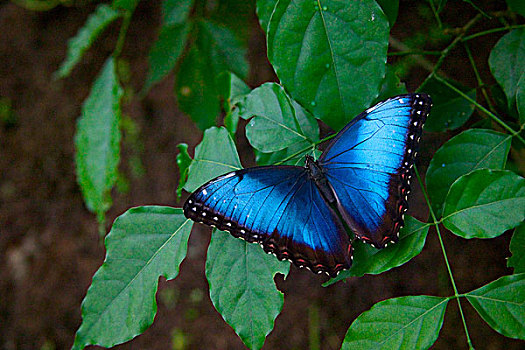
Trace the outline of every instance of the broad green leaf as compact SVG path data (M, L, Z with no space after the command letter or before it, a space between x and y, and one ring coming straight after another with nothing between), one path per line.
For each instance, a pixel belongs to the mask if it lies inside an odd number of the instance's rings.
M178 276L180 262L186 257L187 243L192 226L192 222L184 217L182 209L154 206L145 206L131 209L116 219L105 241L107 253L104 263L96 273L82 305L82 323L76 334L73 349L81 349L88 345L97 345L109 347L125 342L140 334L152 324L157 308L155 300L159 277L163 276L169 280Z
M525 71L524 71L518 83L516 98L517 102L517 108L519 115L520 126L525 124Z
M480 288L466 294L468 300L480 315L493 329L507 337L521 339L525 339L525 273L502 277Z
M513 30L501 38L496 44L492 50L489 57L489 66L492 73L496 80L503 88L507 96L509 106L515 105L518 82L525 69L525 28Z
M164 0L162 4L163 16L163 26L171 26L183 24L187 19L193 6L194 0Z
M106 4L100 4L97 8L94 13L90 15L84 25L75 36L68 41L68 48L66 58L54 75L58 78L63 78L69 75L72 70L99 35L110 23L119 17L119 12Z
M354 350L361 349L428 349L436 340L442 326L448 298L429 296L407 296L383 301L376 304L368 311L361 314L350 326L343 342L342 349L350 349Z
M233 137L237 129L240 112L237 104L242 102L246 96L251 91L249 87L245 82L232 72L225 72L219 76L219 87L220 93L224 98L224 109L226 112L224 119L225 126Z
M407 93L405 84L401 82L394 69L391 65L387 65L386 73L385 77L382 82L379 95L376 100L374 104L382 101L388 98Z
M318 150L313 151L311 143L306 142L301 142L293 145L283 150L275 152L269 153L265 153L255 150L255 160L258 165L268 165L281 164L303 166L305 165L305 155L309 154L310 155L317 159L322 153Z
M381 9L374 0L353 1L337 0L281 0L277 4L269 22L267 38L268 48L268 56L282 84L295 100L334 129L338 130L369 105L378 95L381 83L385 75L386 58L389 32L388 22Z
M235 146L234 142L225 128L212 127L204 132L204 137L200 144L196 146L194 158L189 168L187 181L184 187L187 191L192 192L206 182L218 176L228 172L237 170L242 167Z
M476 169L486 168L495 169L504 169L511 142L511 137L491 130L475 129L465 131L446 142L435 154L429 165L426 175L426 182L429 195L432 205L439 218L441 215L444 201L451 185L455 181L461 176L470 172Z
M513 234L510 244L509 249L512 254L512 256L508 259L507 266L514 268L514 274L521 273L525 273L525 224L523 223L518 227L516 228Z
M171 25L163 25L161 28L160 33L157 39L154 43L149 53L149 68L144 87L144 91L146 91L152 86L163 79L174 67L185 47L189 32L192 24L188 22L186 23Z
M435 79L431 79L421 87L421 91L428 93L432 98L433 106L425 124L425 130L433 132L442 132L456 129L463 125L469 118L472 114L475 106L442 83ZM470 90L461 86L456 81L448 81L462 91L474 100L476 99L476 93L475 89Z
M525 2L522 0L506 0L506 2L510 9L515 12L525 17Z
M252 146L256 149L262 152L275 152L305 141L312 143L315 139L310 139L309 135L318 135L318 128L317 121L306 113L302 114L303 119L299 120L292 102L284 90L283 87L275 83L266 83L252 91L245 99L242 105L242 112L241 117L247 119L251 118L246 128L246 136Z
M179 152L176 157L176 162L179 169L179 176L180 174L179 183L177 189L177 200L180 200L182 194L182 190L187 182L189 168L192 162L192 160L188 153L187 148L188 150L188 144L182 143L177 145Z
M377 0L377 2L381 7L383 11L388 19L390 27L391 28L395 24L398 14L399 4L399 0Z
M280 273L286 276L289 272L290 264L276 259L273 255L266 254L259 245L254 244L235 238L226 232L214 230L208 250L206 265L206 276L208 280L210 292L210 297L216 309L239 336L247 347L251 349L261 349L266 337L273 328L275 319L281 311L283 304L283 295L276 287L273 279L276 274Z
M182 61L177 75L176 92L179 106L183 112L187 113L197 124L203 130L216 124L216 119L220 111L220 93L217 78L223 71L231 71L243 79L248 73L248 64L245 58L246 50L229 29L205 20L201 20L196 24L197 38L190 50Z
M256 0L256 11L261 27L266 35L268 31L268 24L276 4L277 4L278 0Z
M354 276L359 277L365 274L379 274L404 264L409 261L420 253L424 246L428 232L429 225L421 222L411 216L405 216L405 225L400 231L399 241L383 249L377 249L360 241L356 241L354 245L353 262L352 267L348 270L340 272L338 276L328 281L322 286L327 286L344 279Z
M120 101L123 91L119 84L115 71L115 64L113 59L109 58L93 85L90 94L84 102L79 120L78 120L75 138L76 154L75 158L76 164L77 180L79 184L88 209L98 214L100 220L111 205L110 192L114 185L117 178L117 171L120 155L120 143L121 133L119 128L120 114Z
M445 202L442 222L444 226L455 234L465 238L493 238L518 225L525 219L525 179L510 171L484 169L480 169L459 178L451 187Z

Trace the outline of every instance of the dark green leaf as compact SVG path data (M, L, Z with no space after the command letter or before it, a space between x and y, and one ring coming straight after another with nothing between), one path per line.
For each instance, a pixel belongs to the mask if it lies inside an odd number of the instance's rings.
M144 88L145 92L152 86L163 79L174 67L185 47L189 32L191 27L191 23L184 23L176 25L163 25L158 38L153 45L149 53L149 69Z
M176 162L179 169L179 176L180 174L179 183L177 189L177 200L180 200L182 194L182 190L186 183L188 175L189 168L192 162L192 160L188 153L187 148L188 150L188 144L182 143L177 145L179 152L176 157Z
M193 6L194 0L164 0L162 4L163 16L163 26L173 26L183 24L187 19Z
M431 79L421 87L421 91L428 93L432 98L433 106L429 116L425 124L425 131L440 132L457 129L467 121L474 111L474 105L440 82L435 79ZM476 93L475 89L470 90L461 86L456 82L448 81L462 91L474 100L476 99Z
M266 35L268 31L268 24L273 11L278 0L257 0L256 3L256 10L260 25Z
M286 276L289 270L290 263L277 260L274 256L266 254L260 246L235 238L226 232L214 230L208 250L206 265L206 273L210 290L210 297L216 309L239 336L247 347L251 349L260 349L274 325L274 320L281 311L283 304L283 295L276 287L273 279L276 273L280 273Z
M68 43L68 48L66 58L55 74L57 78L62 78L68 76L75 65L79 62L83 55L89 48L103 30L114 20L119 17L119 12L115 10L106 4L100 4L95 11L87 20L82 28L78 32L75 37L71 38Z
M240 111L237 104L243 101L247 94L251 91L244 81L231 72L225 72L219 76L219 88L224 99L224 108L226 112L224 119L225 126L233 137L237 129Z
M88 345L100 345L106 347L111 347L129 340L141 333L150 326L156 313L155 294L157 290L159 276L163 276L169 280L177 276L180 264L186 255L187 243L192 226L192 222L184 217L181 209L151 206L132 208L116 219L112 228L106 239L107 256L104 263L93 277L92 283L82 304L82 324L77 332L73 349L81 349Z
M77 177L84 199L89 210L98 214L101 220L104 213L111 205L110 191L114 185L117 178L117 171L120 155L120 143L121 133L119 128L120 114L120 99L123 93L116 76L114 60L109 58L93 85L90 94L82 106L81 116L78 121L75 138L76 154L75 158Z
M405 219L405 226L400 231L399 241L383 249L377 249L360 241L354 242L354 255L352 268L341 272L337 277L330 280L322 286L327 286L349 277L355 276L359 277L365 274L379 274L404 264L420 253L424 246L428 232L429 224L423 223L412 217L408 216Z
M513 268L515 274L525 272L525 224L522 223L519 227L516 228L513 234L510 244L509 249L512 255L508 260L507 266Z
M242 105L242 112L241 117L247 119L252 118L246 127L246 136L252 146L256 149L263 152L275 152L305 141L312 143L316 140L309 137L318 135L318 128L317 121L307 113L302 113L303 120L299 120L292 102L282 87L275 83L266 83L252 91L245 99Z
M113 0L112 7L116 9L120 9L128 11L134 11L139 1L140 0Z
M489 65L492 73L498 82L503 88L506 94L510 106L515 105L518 81L525 70L525 28L513 30L500 39L492 50L489 57Z
M395 23L398 15L399 1L400 0L377 0L378 3L381 7L387 17L391 28Z
M202 142L196 147L194 159L189 168L188 179L184 187L187 191L192 192L206 182L218 176L228 172L240 169L242 167L233 141L228 133L227 129L223 128L212 127L204 132L204 136Z
M459 178L452 186L446 198L442 222L445 227L454 233L464 238L493 238L518 225L525 219L525 179L509 171L500 170L480 169Z
M376 99L375 103L379 102L391 97L407 93L405 84L401 82L394 69L391 65L387 65L386 74L383 80L378 98Z
M465 131L446 142L435 154L429 165L426 175L426 183L430 199L437 216L441 216L443 204L450 187L459 177L476 169L486 168L495 169L504 169L511 142L511 137L491 130L474 129Z
M361 314L350 326L343 342L342 349L427 349L435 342L442 326L448 298L429 296L408 296L383 301L376 304L368 311Z
M525 124L525 70L518 83L516 98L517 102L517 108L519 115L520 126Z
M388 22L383 12L374 0L355 1L333 0L312 1L308 0L281 0L277 4L269 22L267 39L268 45L268 56L281 82L294 99L337 131L364 109L378 96L380 85L385 75L386 56L389 31Z
M506 2L509 7L512 11L517 13L525 17L525 2L522 0L506 0Z
M466 294L468 300L484 320L496 331L508 337L520 339L525 339L525 274L517 274L515 275L505 276L482 287Z

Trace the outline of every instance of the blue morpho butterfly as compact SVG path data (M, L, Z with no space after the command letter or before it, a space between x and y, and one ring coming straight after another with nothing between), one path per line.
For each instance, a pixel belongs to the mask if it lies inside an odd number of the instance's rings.
M355 118L331 140L326 149L317 161L307 154L305 167L284 165L247 168L222 175L208 182L195 191L184 204L184 213L186 217L230 232L233 236L261 244L266 252L275 254L280 260L287 259L300 267L306 267L316 273L324 272L333 277L341 270L350 268L352 260L352 245L347 229L359 239L378 248L383 248L390 242L397 242L407 204L407 196L410 190L410 180L423 125L431 107L431 99L425 93L402 95L388 99L368 109Z

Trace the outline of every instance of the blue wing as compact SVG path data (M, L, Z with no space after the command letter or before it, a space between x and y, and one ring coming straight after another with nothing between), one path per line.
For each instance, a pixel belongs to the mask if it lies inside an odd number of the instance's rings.
M360 114L337 135L319 159L319 164L337 196L337 208L345 222L360 239L382 249L390 241L396 241L403 222L403 214L407 208L407 195L409 191L411 173L423 124L430 110L431 104L430 96L424 94L409 94L395 97L382 102Z
M317 273L325 272L333 276L340 270L349 268L351 263L351 247L348 235L336 213L324 201L318 191L315 184L309 177L305 168L294 166L266 166L239 170L219 177L202 186L189 197L184 206L184 214L191 219L231 232L234 236L242 238L250 242L259 242L267 252L273 253L280 259L288 259L300 267L306 267Z

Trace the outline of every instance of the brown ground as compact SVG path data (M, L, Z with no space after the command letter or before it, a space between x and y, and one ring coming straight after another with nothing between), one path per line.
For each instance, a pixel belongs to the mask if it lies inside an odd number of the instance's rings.
M52 75L64 58L67 42L84 22L93 7L59 8L43 13L35 13L22 9L7 1L0 3L0 96L11 99L16 119L15 123L0 123L0 349L64 349L70 347L81 321L80 305L94 273L103 262L105 251L99 241L96 219L86 209L75 180L73 156L73 135L81 104L104 60L115 46L115 26L88 53L69 78L53 82ZM368 276L325 288L320 286L324 279L293 268L287 281L278 278L278 284L285 294L285 306L265 344L266 349L308 349L309 315L318 311L322 349L338 349L349 325L358 315L380 300L403 295L451 295L451 289L435 232L431 232L423 253L405 266L378 276ZM190 239L188 255L176 280L160 282L159 310L154 323L144 334L118 349L170 349L173 334L179 334L192 349L243 349L243 344L212 306L204 273L204 262L211 231L197 225ZM180 206L174 195L178 177L175 159L177 142L187 142L193 148L202 135L187 117L178 112L173 97L173 76L154 88L143 102L136 99L125 109L140 126L144 148L143 161L146 172L142 178L131 180L129 194L114 194L115 204L108 214L109 223L129 207L147 204ZM505 267L510 234L491 240L465 241L445 232L444 240L460 292L466 292L510 272ZM142 2L137 16L133 19L123 55L130 60L133 85L139 90L145 76L147 51L155 35L160 13L156 2ZM471 338L479 349L517 349L524 345L500 335L487 326L464 301ZM455 302L450 302L436 349L466 349L465 337ZM250 80L252 87L273 78L263 54L263 36L255 28L251 42L253 71ZM451 59L451 76L473 85L473 77L460 52ZM427 134L420 163L422 172L442 138ZM399 23L409 23L406 28L397 28L398 39L417 21L408 4L401 8ZM416 191L412 204L412 214L421 219L426 215L420 192ZM461 23L474 15L467 5L459 4L460 9L468 12L455 21ZM415 73L409 89L421 82L424 72ZM486 53L497 38L487 41ZM487 58L481 54L479 63L484 66ZM123 172L130 173L124 165Z

